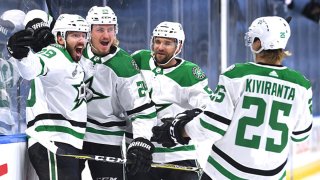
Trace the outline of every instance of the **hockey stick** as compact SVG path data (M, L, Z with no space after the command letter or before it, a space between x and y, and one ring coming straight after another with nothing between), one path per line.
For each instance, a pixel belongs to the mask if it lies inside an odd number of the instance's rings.
M76 158L77 159L91 160L104 162L122 164L130 164L131 162L126 159L119 158L115 157L103 156L97 155L77 154L71 154L66 152L62 149L58 147L53 143L40 137L36 131L32 128L29 128L25 130L26 134L32 138L33 138L38 142L45 147L51 152L59 156ZM162 168L176 170L197 172L202 170L201 168L189 166L183 166L172 164L163 164L153 163L152 162L151 167L158 168Z

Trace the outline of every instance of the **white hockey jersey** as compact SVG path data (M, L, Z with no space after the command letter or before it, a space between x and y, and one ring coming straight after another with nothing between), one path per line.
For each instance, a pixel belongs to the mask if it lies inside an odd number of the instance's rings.
M11 59L7 60L0 58L0 134L5 135L9 135L14 133L13 131L13 127L15 123L13 115L13 113L10 108L11 108L11 100L10 93L13 87L16 83L19 77L18 73L15 68L13 62L12 64Z
M104 57L95 56L92 52L90 44L85 48L81 62L86 72L85 81L86 82L88 109L88 117L87 130L85 136L85 141L102 144L115 145L122 145L123 137L127 129L128 130L133 133L133 138L142 137L150 139L152 135L152 131L151 130L156 121L156 114L154 105L146 94L146 87L143 79L134 60L123 50L117 47L111 47L111 53Z
M86 124L87 108L85 98L84 72L81 66L73 60L65 48L57 44L54 44L42 49L43 50L36 54L30 53L27 58L23 58L22 61L17 63L19 71L22 77L28 80L31 80L31 85L27 102L26 115L28 128L33 128L39 133L40 137L52 141L69 144L81 150L82 147ZM29 147L34 142L32 138L29 141Z
M206 111L198 116L192 121L185 126L186 133L193 139L200 140L210 138L216 141L213 146L204 171L213 179L283 179L286 174L285 168L288 158L290 139L294 141L301 141L307 138L311 132L312 122L312 93L311 84L304 76L297 72L286 67L272 66L253 63L245 63L231 66L227 71L220 76L219 83L214 94L212 96L211 111Z
M208 81L205 75L197 65L185 60L178 58L180 62L177 66L168 68L163 68L156 66L154 61L151 56L151 51L147 50L141 50L134 53L132 56L136 61L147 84L149 94L153 102L156 104L158 121L157 124L162 125L161 118L174 117L178 114L186 110L197 108L201 108L205 109L210 99L208 92L212 92L208 85ZM159 163L165 163L184 160L197 159L196 151L194 144L186 145L180 145L170 148L166 148L156 142L154 144L156 148L153 157L153 161Z

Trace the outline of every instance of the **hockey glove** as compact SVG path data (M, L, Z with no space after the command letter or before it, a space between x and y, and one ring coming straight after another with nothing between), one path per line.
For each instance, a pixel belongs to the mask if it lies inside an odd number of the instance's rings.
M151 139L151 141L154 141L160 144L165 147L172 147L177 145L171 137L170 132L170 125L171 127L173 120L174 122L174 118L164 118L160 120L164 123L160 126L154 126L152 129L153 135Z
M21 30L12 35L9 39L7 45L7 49L10 54L15 58L18 60L28 56L29 50L30 50L28 46L30 46L31 45L33 41L32 32L30 31L25 30Z
M37 53L38 52L42 50L42 48L43 48L51 44L55 43L55 39L53 34L51 33L49 25L45 22L39 18L35 18L27 23L25 29L29 29L33 32L33 36L34 40L31 46L32 50Z
M153 133L153 135L152 140L156 141L156 142L161 144L165 147L172 147L179 143L180 144L184 145L189 143L190 139L189 137L183 137L182 134L185 125L202 112L202 110L198 109L194 109L192 110L188 110L182 113L179 113L173 121L173 118L165 118L161 120L164 124L161 126L156 126L152 129Z
M149 171L151 167L152 159L152 152L153 154L155 148L154 145L148 140L140 137L135 139L130 143L130 144L127 151L127 159L130 163L126 165L127 172L132 175L134 175L139 172L143 172L144 173Z

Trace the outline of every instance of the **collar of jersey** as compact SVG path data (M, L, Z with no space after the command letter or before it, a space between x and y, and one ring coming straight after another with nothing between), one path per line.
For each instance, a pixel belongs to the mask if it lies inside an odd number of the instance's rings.
M151 70L153 70L157 68L161 68L163 70L163 74L166 74L171 72L178 68L183 64L185 60L181 58L177 57L176 58L177 60L178 58L181 62L176 66L165 68L159 67L161 66L156 66L156 65L152 57L149 59L149 65Z
M119 47L116 47L116 51L114 53L106 55L107 56L101 57L101 63L103 63L107 61L116 55L120 49ZM86 51L88 58L88 59L92 59L95 55L96 56L92 51L91 45L88 44L87 47L87 51Z
M280 70L287 69L287 67L285 66L280 66L282 67L265 64L263 64L252 62L248 62L251 64L257 66L268 68L272 69L276 69Z

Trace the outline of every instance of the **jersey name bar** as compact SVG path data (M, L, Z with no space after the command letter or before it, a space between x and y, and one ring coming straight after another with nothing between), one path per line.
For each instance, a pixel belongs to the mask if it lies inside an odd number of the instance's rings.
M295 96L295 88L284 85L279 84L274 82L265 81L252 79L247 79L246 82L246 86L245 90L246 92L262 94L270 95L278 97L289 100L294 100Z

